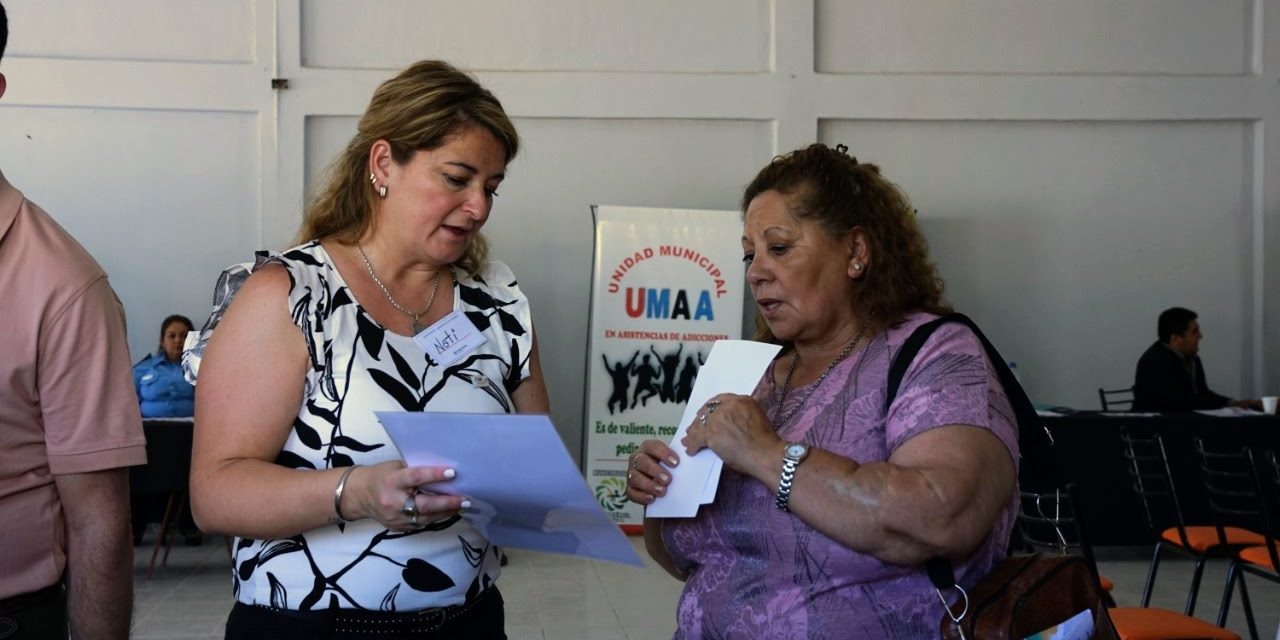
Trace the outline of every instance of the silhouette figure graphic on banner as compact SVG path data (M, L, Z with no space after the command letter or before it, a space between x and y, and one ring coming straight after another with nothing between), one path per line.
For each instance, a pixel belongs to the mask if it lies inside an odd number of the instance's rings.
M694 361L694 356L686 356L685 363L679 374L675 387L675 403L686 403L690 400L693 385L699 366Z
M638 405L647 407L647 400L655 395L659 395L660 391L652 382L660 375L660 371L649 364L649 355L645 354L641 359L641 363L633 369L636 379L636 388L632 400L631 408L633 409ZM646 393L642 398L641 393ZM666 399L659 397L664 401Z
M660 399L664 402L676 402L675 386L676 372L680 362L680 356L684 346L682 342L676 352L660 356L651 344L649 349L659 361L662 371L662 384L659 390Z
M612 378L613 390L608 402L608 408L611 415L615 413L614 407L617 403L619 412L627 409L627 394L630 383L631 372L634 367L639 351L637 350L625 365L620 359L615 367L611 367L606 355L601 354L606 370Z
M681 366L680 358L684 348L682 343L675 351L660 355L653 344L648 347L656 360L636 348L625 362L621 356L613 363L605 353L601 355L604 366L612 381L612 391L607 403L610 415L639 407L647 406L647 401L657 395L660 402L682 404L689 401L698 371L705 362L705 355L699 349L684 357L684 362Z

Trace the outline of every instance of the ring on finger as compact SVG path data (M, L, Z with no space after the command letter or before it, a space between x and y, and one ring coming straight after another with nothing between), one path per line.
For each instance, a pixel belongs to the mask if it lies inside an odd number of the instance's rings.
M419 513L415 511L410 517L410 525L415 528L417 528L420 526L419 519Z
M705 428L707 426L707 422L709 414L709 411L707 414L703 414L700 419L700 425Z
M416 523L417 518L419 513L416 502L416 497L412 494L408 496L403 504L401 511L402 515L409 518Z

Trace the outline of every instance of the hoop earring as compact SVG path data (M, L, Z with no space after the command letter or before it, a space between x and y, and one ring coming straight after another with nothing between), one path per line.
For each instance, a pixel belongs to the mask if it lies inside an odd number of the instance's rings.
M377 192L380 198L385 199L387 195L387 189L386 185L381 185L383 186L379 186Z

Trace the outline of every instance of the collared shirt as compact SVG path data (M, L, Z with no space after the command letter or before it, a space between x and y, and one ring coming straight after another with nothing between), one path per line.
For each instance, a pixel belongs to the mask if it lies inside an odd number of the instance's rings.
M169 362L164 352L152 355L135 364L133 370L134 385L139 398L141 411L144 418L190 417L194 415L194 387L185 380L181 362Z
M141 464L146 462L145 444L136 397L132 387L122 305L107 282L106 274L87 252L41 208L30 202L0 174L0 524L0 599L56 584L66 567L66 529L61 500L53 480L55 475L83 473Z

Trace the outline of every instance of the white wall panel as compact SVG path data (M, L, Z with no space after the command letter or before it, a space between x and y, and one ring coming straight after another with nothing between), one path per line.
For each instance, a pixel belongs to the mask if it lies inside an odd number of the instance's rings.
M1096 387L1128 387L1139 355L1155 340L1156 317L1161 310L1178 304L1199 311L1206 338L1201 349L1211 388L1238 397L1250 358L1243 350L1252 336L1248 300L1251 287L1251 215L1246 194L1252 169L1251 124L1242 122L1098 123L1032 122L830 122L823 123L821 137L830 143L845 142L861 160L875 162L912 197L954 306L976 318L1007 358L1016 362L1034 401L1096 408Z
M416 59L443 58L475 70L641 71L750 73L768 70L770 60L771 3L766 0L650 0L642 3L625 0L476 0L456 3L437 0L389 0L375 4L353 0L303 0L301 10L302 65L310 67L397 69Z
M212 62L252 62L255 56L255 14L252 0L110 0L10 0L5 5L11 24L11 39L4 56L120 60Z
M0 148L5 150L3 169L8 180L52 214L102 265L126 308L131 352L135 361L157 347L160 320L170 313L183 313L199 325L207 318L216 276L225 265L251 260L258 232L259 200L258 128L256 115L237 113L108 110L80 108L4 107L0 101Z
M978 73L1234 75L1248 72L1252 62L1253 2L1258 0L982 0L943 3L937 0L816 0L816 69L830 73Z
M575 457L580 449L583 392L594 231L589 208L593 204L722 209L735 209L744 186L772 156L772 123L762 121L528 119L515 121L525 145L511 166L484 231L491 242L494 257L511 265L531 301L545 375L551 394L554 420ZM307 173L324 167L354 133L355 117L311 117L307 124Z

